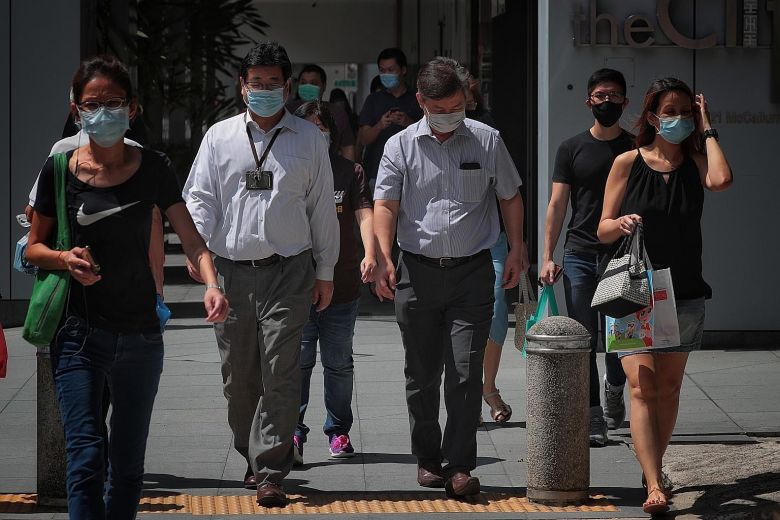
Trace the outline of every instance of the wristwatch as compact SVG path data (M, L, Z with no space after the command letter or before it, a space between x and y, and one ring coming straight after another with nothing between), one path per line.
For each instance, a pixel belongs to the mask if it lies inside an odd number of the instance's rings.
M204 287L206 287L206 289L218 289L219 291L224 293L224 290L220 285L216 284L208 284Z
M703 133L703 139L705 142L707 138L712 137L717 141L719 141L719 136L717 130L713 128L712 128L705 130Z

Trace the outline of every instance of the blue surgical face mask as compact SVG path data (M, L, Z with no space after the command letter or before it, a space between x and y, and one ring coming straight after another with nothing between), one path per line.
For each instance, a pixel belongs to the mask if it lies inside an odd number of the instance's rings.
M298 86L298 94L301 99L306 102L315 100L319 99L321 89L318 85L310 84L302 84Z
M662 138L671 143L676 144L682 143L685 139L691 135L695 128L694 118L692 116L686 117L679 116L669 117L664 117L656 116L659 121L659 127L657 132Z
M262 117L270 117L278 113L284 107L284 86L273 90L259 90L255 91L247 89L247 103L252 112Z
M380 81L386 89L392 89L396 87L399 83L400 79L398 74L386 73L382 73L384 74L380 74Z
M84 132L98 145L105 148L111 147L122 139L126 131L130 128L129 123L129 107L126 106L114 109L109 109L104 106L93 112L86 112L79 109L80 125Z

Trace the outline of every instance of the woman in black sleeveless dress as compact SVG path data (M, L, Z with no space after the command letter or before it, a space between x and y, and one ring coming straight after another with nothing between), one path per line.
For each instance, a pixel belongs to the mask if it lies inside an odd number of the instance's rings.
M615 158L606 186L603 211L597 234L603 243L613 243L625 235L630 235L637 223L642 222L646 249L654 268L670 268L675 291L681 343L678 347L641 351L620 357L631 389L631 431L638 458L646 480L648 497L642 508L649 513L668 511L669 490L662 483L662 458L671 438L677 416L680 389L689 352L700 347L704 322L704 300L711 297L711 290L702 277L702 257L701 219L705 189L722 192L732 184L732 173L710 122L706 101L701 94L695 96L685 83L673 77L654 81L645 97L643 111L637 124L637 148Z

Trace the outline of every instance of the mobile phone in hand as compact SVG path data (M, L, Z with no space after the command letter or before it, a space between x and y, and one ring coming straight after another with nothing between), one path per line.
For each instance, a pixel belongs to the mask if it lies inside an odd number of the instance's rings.
M84 254L84 259L88 261L91 269L94 274L98 274L101 270L101 266L96 262L90 246L88 244L84 249L85 253Z

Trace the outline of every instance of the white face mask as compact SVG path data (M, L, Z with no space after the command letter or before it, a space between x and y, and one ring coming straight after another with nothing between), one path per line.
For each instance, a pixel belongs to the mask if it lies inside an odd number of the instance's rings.
M430 128L436 132L445 134L455 131L465 118L465 109L462 109L456 112L439 114L430 113L426 107L425 112Z

